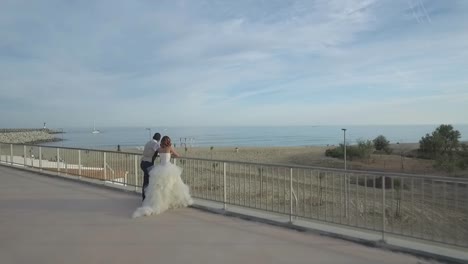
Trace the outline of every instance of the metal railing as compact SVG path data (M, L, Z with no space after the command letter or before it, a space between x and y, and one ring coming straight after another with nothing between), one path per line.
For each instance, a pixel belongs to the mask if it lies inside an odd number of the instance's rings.
M223 203L225 209L231 205L287 215L291 223L296 218L312 220L367 230L380 233L383 241L387 234L391 234L468 248L468 179L406 174L343 170L315 167L282 165L188 158L178 158L173 162L184 169L182 176L185 183L190 186L192 197ZM89 178L121 185L134 187L136 191L141 190L142 172L139 167L140 155L131 153L85 149L49 147L32 145L0 144L0 163L51 171L63 174Z

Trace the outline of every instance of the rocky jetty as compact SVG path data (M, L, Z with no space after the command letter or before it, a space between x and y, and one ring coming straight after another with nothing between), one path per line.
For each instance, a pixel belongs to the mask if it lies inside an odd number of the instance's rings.
M11 143L26 144L24 143L34 144L46 142L60 141L61 139L54 136L54 134L61 132L47 129L0 129L0 143Z

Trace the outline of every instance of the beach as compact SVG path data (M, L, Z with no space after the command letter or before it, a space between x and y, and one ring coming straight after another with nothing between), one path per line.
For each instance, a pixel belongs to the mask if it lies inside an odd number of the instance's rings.
M236 161L258 163L309 166L344 169L344 160L325 156L325 151L329 148L334 148L334 146L306 146L302 147L237 147L213 147L213 150L209 147L188 147L186 152L185 148L175 147L176 150L182 157L220 160L229 161ZM397 144L391 145L394 151L391 155L379 154L372 154L370 159L362 160L347 160L347 169L352 170L367 170L388 172L423 174L445 176L450 176L445 172L435 170L432 165L432 161L422 159L405 157L404 154L418 148L420 144L414 143L407 143L405 144ZM122 150L128 152L141 153L141 151L134 148Z
M220 147L211 149L201 147L188 149L186 153L184 149L175 148L182 156L188 157L210 159L259 163L278 164L325 167L330 168L344 168L344 160L325 156L325 151L329 148L335 147L309 146L305 147L245 147L236 149L231 147ZM400 146L395 146L394 153L390 155L372 154L370 159L366 160L347 160L347 169L364 170L371 170L391 172L399 172L423 174L442 174L432 168L432 161L413 158L403 157L399 154L413 150L417 144L403 144Z
M305 147L241 147L237 148L233 147L215 147L212 149L209 147L202 147L190 148L186 151L182 148L176 148L176 151L183 156L188 157L233 161L239 161L259 163L295 164L301 165L312 164L321 164L330 160L324 154L327 147L315 146L309 146Z
M208 159L231 161L237 161L257 163L280 164L289 164L313 166L322 166L326 164L332 167L339 167L343 164L342 160L326 157L325 152L328 147L316 146L307 146L303 147L241 147L237 148L233 147L213 147L213 150L209 147L188 147L186 151L185 148L176 147L175 149L182 157ZM140 153L143 151L133 148L125 149L123 151L135 153Z

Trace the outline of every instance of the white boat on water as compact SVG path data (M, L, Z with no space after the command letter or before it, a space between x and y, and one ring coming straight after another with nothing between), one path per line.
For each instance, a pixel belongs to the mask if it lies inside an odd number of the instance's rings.
M96 129L95 124L95 120L94 122L93 129L92 133L95 134L97 134L102 133L100 131Z

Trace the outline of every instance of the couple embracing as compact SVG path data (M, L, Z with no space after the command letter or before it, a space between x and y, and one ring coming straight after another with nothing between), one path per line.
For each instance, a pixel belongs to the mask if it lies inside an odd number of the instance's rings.
M140 166L144 173L144 178L142 191L143 201L142 206L136 209L133 214L133 218L155 214L159 214L169 209L174 208L185 207L193 203L188 186L184 184L181 178L182 168L175 165L170 162L170 157L179 157L179 155L172 146L171 139L167 136L161 137L160 133L155 133L152 140L147 143L144 148L142 160ZM154 162L159 153L160 163L155 165Z

